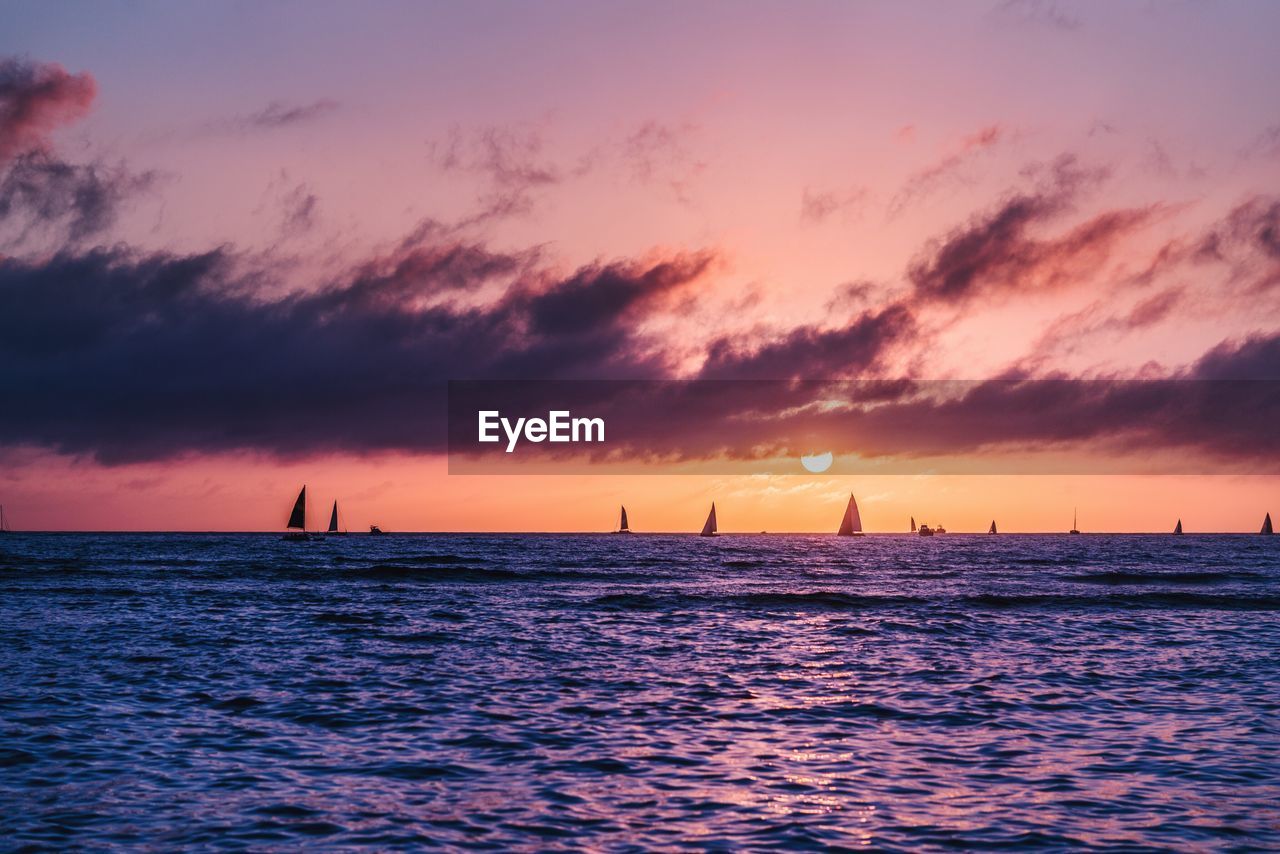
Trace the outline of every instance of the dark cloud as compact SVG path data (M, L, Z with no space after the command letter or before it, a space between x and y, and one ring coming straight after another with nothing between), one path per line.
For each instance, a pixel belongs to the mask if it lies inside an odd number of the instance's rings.
M102 232L114 224L119 209L126 200L153 186L157 179L154 173L134 174L122 165L76 164L65 162L47 153L37 151L21 155L0 172L0 246L21 244L38 232L55 231L60 239L74 244Z
M1159 206L1108 211L1097 215L1053 237L1038 237L1036 231L1068 214L1082 189L1099 181L1099 173L1080 169L1072 158L1060 159L1036 189L1011 195L992 211L972 218L969 223L932 242L911 264L907 275L920 298L958 303L981 293L1045 290L1079 282L1088 274L1097 270L1120 241L1148 224L1159 211Z
M59 65L12 59L0 59L0 247L22 246L32 238L42 237L55 244L76 244L111 227L123 201L154 184L155 174L132 174L122 165L68 163L56 155L48 137L55 128L86 115L96 93L96 82L87 74L70 75Z
M110 462L163 458L183 453L245 448L292 456L324 451L442 450L445 380L462 377L523 378L659 375L669 369L634 329L647 304L696 281L709 265L709 256L676 256L647 264L627 262L584 268L567 278L510 285L498 300L478 305L450 301L449 295L525 269L528 258L498 254L474 245L416 247L363 265L340 283L308 293L263 301L256 273L239 271L236 259L221 251L192 256L139 255L116 249L59 255L45 262L0 261L0 397L6 402L0 444L33 443Z
M70 74L57 64L32 62L13 58L0 59L0 165L18 155L47 148L49 134L58 127L71 122L86 114L96 94L96 82L87 74Z
M914 316L904 305L896 304L883 309L864 312L839 328L825 329L803 326L764 342L747 342L725 337L713 341L699 375L700 379L789 379L812 380L874 375L883 367L886 355L915 331Z
M983 381L734 379L629 383L485 385L450 392L457 416L451 423L451 465L457 471L504 471L513 459L475 442L474 410L481 408L511 409L527 415L562 407L604 418L611 430L608 448L584 459L582 447L525 447L522 459L559 459L565 472L591 471L591 464L607 460L630 464L629 471L654 471L653 464L717 459L765 465L744 471L769 471L770 459L794 460L798 455L824 449L855 459L844 472L907 473L935 472L1066 473L1161 471L1208 473L1223 470L1273 472L1280 466L1271 450L1275 423L1280 419L1280 334L1221 344L1196 362L1159 379L1006 376Z

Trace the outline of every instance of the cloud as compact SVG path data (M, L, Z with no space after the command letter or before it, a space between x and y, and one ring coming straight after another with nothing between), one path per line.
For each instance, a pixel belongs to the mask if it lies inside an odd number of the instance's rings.
M273 101L260 110L234 119L230 125L239 129L255 131L272 130L308 123L337 109L340 105L335 101L328 99L321 99L307 103L295 104L278 101Z
M39 63L13 58L0 59L0 166L18 155L49 148L48 138L52 131L87 114L97 89L94 79L87 74L70 74L59 65L51 63Z
M1023 24L1035 24L1062 31L1073 31L1079 29L1082 23L1079 17L1064 10L1061 5L1053 0L1004 0L993 8L992 15Z
M652 305L699 280L713 259L708 254L674 255L649 262L627 261L585 267L562 279L542 274L509 284L498 298L482 305L449 299L461 290L471 296L486 280L525 275L528 257L495 253L475 244L413 245L389 258L368 261L328 288L271 299L259 298L262 270L238 270L241 261L224 250L189 256L133 253L123 249L100 249L38 261L0 259L0 392L6 402L0 444L32 443L111 462L167 458L178 454L245 448L290 456L326 451L441 450L445 381L454 377L545 378L660 376L669 368L635 329Z
M281 200L282 212L282 230L285 235L292 236L309 232L315 225L318 217L319 197L304 184L299 184L284 193Z
M838 212L851 213L857 212L867 200L870 194L866 188L858 187L842 192L834 191L817 191L806 187L802 193L800 218L803 223L812 224L819 224Z
M544 138L536 128L518 125L481 127L467 134L455 126L444 140L430 141L428 147L430 160L443 172L468 174L481 178L487 187L478 197L479 211L466 221L472 225L491 220L526 215L533 210L537 192L562 184L568 177L580 177L591 168L590 158L585 158L573 169L565 168L544 156Z
M1054 222L1070 211L1080 191L1100 180L1100 173L1080 169L1072 158L1061 158L1036 189L1011 195L990 212L973 217L967 224L930 243L909 266L908 277L920 298L943 302L960 302L981 294L994 294L1002 291L1035 292L1081 283L1107 259L1116 245L1151 222L1162 209L1158 206L1105 211L1053 237L1036 237L1035 229Z
M731 379L828 379L871 375L883 368L885 359L892 348L902 343L916 328L911 311L899 303L882 309L863 312L841 327L830 329L802 326L761 342L745 342L724 336L712 342L697 378L718 380Z
M697 158L690 149L689 138L699 130L696 124L689 122L674 124L650 119L643 123L620 143L619 149L622 161L636 182L646 185L661 182L672 191L677 201L689 205L691 190L696 179L707 167L706 162Z
M889 214L895 216L937 191L945 183L959 178L958 173L977 156L994 148L1006 137L1006 131L998 123L983 127L961 139L956 149L937 163L913 173L890 201Z
M134 174L122 165L67 163L40 150L18 156L0 176L0 245L21 245L38 232L57 231L56 241L77 243L105 231L114 224L119 209L126 200L153 186L157 180L155 173Z
M59 65L12 59L0 59L0 246L12 248L24 245L30 240L43 236L55 244L78 243L111 227L121 205L129 197L154 185L155 173L133 174L123 166L102 163L74 164L56 156L49 135L61 125L77 120L87 113L96 94L96 82L87 74L70 75Z

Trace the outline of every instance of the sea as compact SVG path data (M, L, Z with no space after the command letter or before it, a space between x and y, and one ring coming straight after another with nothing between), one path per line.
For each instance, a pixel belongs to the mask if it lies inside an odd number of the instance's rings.
M1280 849L1280 537L1245 536L801 535L356 535L297 543L262 534L10 534L0 539L0 849L295 850L302 848L546 850L975 850L1006 847L1243 850Z

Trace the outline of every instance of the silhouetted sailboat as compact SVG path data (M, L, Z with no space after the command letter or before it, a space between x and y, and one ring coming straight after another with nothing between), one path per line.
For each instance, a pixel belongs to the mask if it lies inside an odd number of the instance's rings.
M1073 508L1073 526L1068 534L1077 535L1081 533L1078 529L1078 516L1077 512L1075 508Z
M993 518L990 527L987 533L990 534L998 534L996 522Z
M306 488L304 484L296 500L290 515L287 525L288 532L283 535L282 539L295 541L306 540L308 536L305 531Z
M715 506L713 502L708 516L703 528L699 535L705 537L717 536L718 530Z
M1183 535L1183 530L1182 523L1179 518L1173 532L1174 535Z
M859 511L853 494L851 493L843 518L837 533L838 536L862 536L863 534Z
M4 511L3 505L0 505L0 534L8 533L8 529L5 516Z
M910 531L913 533L917 532L917 527L916 522L913 516L910 519Z
M327 532L328 535L347 535L345 530L340 531L338 528L338 505L336 499L334 502Z
M624 505L621 508L619 529L614 533L623 534L631 534L629 527L627 513Z
M1260 531L1260 534L1267 535L1273 534L1273 527L1271 518L1269 512L1267 512L1263 525Z

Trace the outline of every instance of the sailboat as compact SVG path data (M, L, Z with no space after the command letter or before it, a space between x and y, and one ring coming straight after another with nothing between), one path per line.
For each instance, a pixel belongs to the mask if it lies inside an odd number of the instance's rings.
M987 533L993 535L998 533L996 523L994 519L993 519Z
M863 536L862 527L859 511L853 494L851 493L843 518L837 533L838 536Z
M708 537L718 536L717 522L715 506L713 501L711 509L703 528L699 536Z
M300 541L309 539L305 529L306 488L304 484L299 494L292 509L287 526L288 531L283 535L282 539L290 541Z
M9 532L6 522L3 505L0 505L0 534L4 534Z
M1077 512L1075 508L1073 508L1073 527L1068 533L1074 535L1078 535L1081 533L1078 529L1078 517Z
M917 532L917 527L916 522L913 516L910 519L910 531L913 533Z
M621 506L619 529L613 533L622 534L628 534L632 533L629 527L627 514L625 506Z
M1173 532L1174 535L1183 535L1183 530L1182 523L1179 518Z
M1263 525L1260 531L1260 534L1267 535L1273 534L1273 527L1271 518L1269 512L1267 512Z
M336 499L334 502L327 532L328 535L341 535L345 536L348 532L344 530L339 531L338 526L338 505Z

